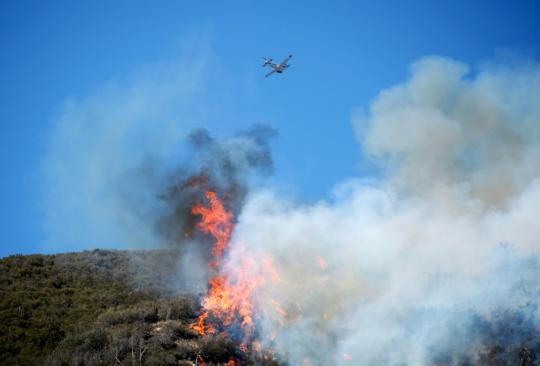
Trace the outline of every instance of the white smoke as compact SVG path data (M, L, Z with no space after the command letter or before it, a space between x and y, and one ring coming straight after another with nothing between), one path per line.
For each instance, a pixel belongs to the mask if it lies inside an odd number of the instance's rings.
M468 204L473 199L483 207L502 206L525 189L538 175L540 164L540 105L537 100L540 95L540 70L538 65L526 65L510 68L492 65L481 71L473 79L467 78L468 67L462 63L438 57L424 58L412 66L412 78L406 83L382 92L371 107L370 117L367 121L357 120L355 125L363 138L362 142L367 153L385 161L385 168L389 170L391 182L400 189L418 196L431 196L436 200L444 199L448 203L465 200Z
M264 254L272 257L282 280L270 283L256 298L263 310L260 326L263 340L292 365L430 365L440 358L446 364L457 364L462 356L478 362L483 336L481 322L495 322L506 312L523 314L536 331L540 323L540 314L536 308L540 292L538 259L540 243L540 66L536 64L508 67L490 64L471 77L465 64L440 57L428 57L414 64L409 81L384 91L372 103L368 117L355 119L354 123L366 154L379 161L387 178L376 181L352 180L339 185L330 200L311 205L299 205L280 198L268 191L252 195L241 216L235 231L229 265L234 267L239 257ZM276 315L276 301L289 313L284 319Z

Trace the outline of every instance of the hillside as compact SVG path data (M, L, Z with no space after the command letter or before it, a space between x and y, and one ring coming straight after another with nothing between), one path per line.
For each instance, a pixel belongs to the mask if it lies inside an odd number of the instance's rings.
M173 252L161 251L138 251L134 252L95 250L78 253L51 255L10 256L0 260L0 364L5 365L185 365L201 364L203 359L207 364L225 364L233 357L248 364L253 363L243 355L237 355L237 347L229 340L220 336L201 337L187 326L197 318L198 303L194 295L179 295L171 290L171 275L178 263Z

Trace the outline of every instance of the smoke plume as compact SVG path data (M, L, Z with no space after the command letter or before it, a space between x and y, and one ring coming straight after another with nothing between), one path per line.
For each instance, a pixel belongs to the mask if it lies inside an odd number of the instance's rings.
M220 105L213 99L217 95L222 99L220 65L207 38L199 34L186 40L176 60L145 65L121 80L112 81L87 96L68 99L56 116L43 163L43 207L45 215L45 230L48 241L46 250L58 251L110 247L139 248L166 247L181 248L189 241L184 234L194 225L190 209L200 197L202 188L193 184L198 180L208 188L228 196L231 209L239 210L248 187L258 174L266 175L272 171L269 141L277 132L260 124L239 132L232 137L216 138L207 131L222 121L211 118L214 108L219 115Z
M427 57L413 64L409 80L381 92L373 102L367 116L356 118L354 124L365 153L379 163L384 174L379 180L352 180L338 185L330 199L311 205L299 205L265 190L251 194L237 224L227 267L232 274L246 256L255 258L263 253L273 259L282 280L270 283L257 296L263 345L273 348L291 365L533 365L540 352L539 278L540 274L540 103L540 66L536 64L507 66L486 65L473 75L463 63L440 57ZM283 316L276 319L273 307L278 302L283 310Z
M365 155L378 163L382 173L378 179L352 179L337 185L330 199L305 206L267 190L248 191L258 175L272 172L269 142L276 132L259 125L228 138L214 138L195 118L204 113L205 79L214 57L204 46L181 63L148 69L125 85L112 84L96 95L71 102L61 111L44 164L47 220L51 240L73 249L72 245L163 245L180 249L182 281L174 286L205 293L209 275L209 239L193 231L196 219L190 209L203 199L204 191L214 190L238 219L222 274L238 279L238 268L248 263L248 273L242 273L244 282L271 262L276 274L276 281L258 281L253 303L257 324L256 339L290 365L533 365L540 356L540 255L540 103L540 65L533 63L508 66L487 64L474 74L463 63L439 57L427 57L414 64L408 81L380 92L371 105L368 114L354 118L354 126Z
M202 199L204 193L209 190L216 192L219 196L225 198L228 209L237 215L243 205L250 181L254 178L252 173L269 174L274 170L269 143L271 138L276 136L277 132L269 127L262 125L254 125L249 129L238 133L234 138L215 139L204 129L193 130L188 137L188 142L192 150L187 162L176 168L175 172L166 180L170 185L160 197L164 206L164 211L157 220L156 228L160 235L166 239L169 245L177 246L184 242L185 236L191 236L195 218L191 212L192 207Z
M191 151L186 162L180 165L164 180L168 184L158 195L161 209L153 218L155 231L164 245L178 250L180 263L179 262L180 279L171 285L178 290L186 290L203 293L212 274L207 264L212 260L211 250L212 242L209 237L194 230L199 218L192 213L192 207L205 201L205 192L213 191L223 198L228 210L236 217L240 212L250 185L258 175L270 174L274 168L270 152L269 140L277 135L276 131L264 125L255 125L249 129L239 132L236 136L229 138L215 139L205 130L199 129L192 131L188 138Z

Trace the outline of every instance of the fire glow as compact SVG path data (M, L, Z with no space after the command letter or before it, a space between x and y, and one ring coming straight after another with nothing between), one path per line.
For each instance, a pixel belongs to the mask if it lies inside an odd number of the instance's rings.
M197 223L197 228L203 232L212 235L216 241L212 249L212 254L216 260L210 265L218 268L224 252L228 247L230 240L233 227L232 221L233 215L225 209L223 203L220 201L215 192L208 191L205 196L209 202L210 206L204 206L200 204L195 205L192 209L192 214L202 216L201 222Z
M209 291L202 301L202 310L197 322L190 326L202 336L215 333L219 330L213 325L214 321L226 329L235 326L241 329L240 339L241 343L240 349L245 352L251 351L257 353L261 351L261 345L255 338L255 324L254 320L257 311L254 296L256 292L264 288L268 281L279 282L280 278L270 257L260 256L261 260L257 261L248 255L241 257L235 265L224 274L223 267L223 258L229 247L234 226L232 213L226 209L223 203L215 192L209 191L204 194L208 205L198 204L192 208L192 214L201 216L201 220L195 227L202 232L211 235L214 241L212 248L213 261L208 264L216 274L209 282ZM275 305L276 313L281 316L288 315L276 301Z

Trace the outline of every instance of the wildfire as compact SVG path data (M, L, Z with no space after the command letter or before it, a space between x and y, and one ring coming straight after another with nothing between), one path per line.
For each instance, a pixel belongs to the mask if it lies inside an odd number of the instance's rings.
M275 311L283 318L286 318L288 315L287 311L276 301L272 299L271 300L271 301L274 306Z
M212 249L212 253L215 261L210 265L218 267L224 252L228 247L233 227L232 221L233 215L225 209L223 203L220 201L215 192L207 191L206 196L210 206L204 206L200 204L195 205L192 209L192 213L195 215L201 215L201 221L197 224L197 228L203 232L210 234L215 238L216 242Z
M326 270L328 267L328 262L322 256L318 255L317 256L317 262L321 270Z
M217 331L212 327L210 326L205 324L205 321L209 314L208 311L204 311L199 317L196 323L191 326L195 331L202 335L206 333L207 334L213 334Z
M223 256L227 252L234 226L233 221L233 214L226 209L223 203L215 192L209 190L205 195L208 204L197 204L192 209L192 214L201 216L200 222L196 225L197 229L212 236L215 242L212 248L213 261L209 264L217 273L209 282L209 290L202 302L203 308L197 322L190 326L202 336L216 333L216 328L209 323L209 317L225 327L236 325L242 330L240 350L244 352L252 351L260 352L261 344L254 339L253 335L255 327L254 320L256 310L254 300L256 291L262 288L268 281L277 282L281 280L270 257L256 256L261 259L256 261L252 256L245 255L238 259L236 264L224 274L221 267ZM286 313L276 301L275 306L276 312L282 316L286 316ZM228 365L235 365L236 360L230 360Z

